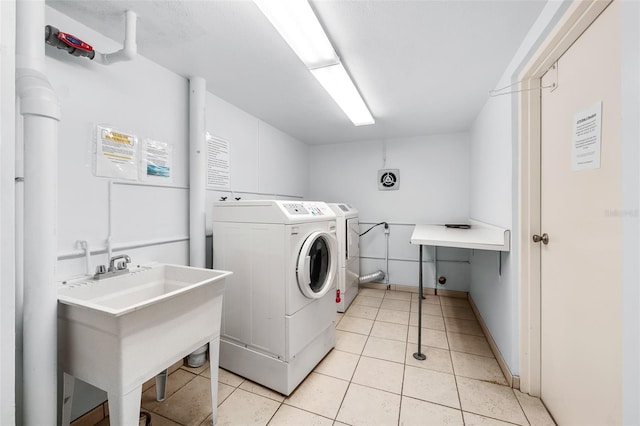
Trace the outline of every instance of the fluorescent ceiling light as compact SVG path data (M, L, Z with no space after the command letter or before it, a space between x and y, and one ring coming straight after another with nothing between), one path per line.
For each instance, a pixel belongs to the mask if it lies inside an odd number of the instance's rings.
M356 126L372 124L376 122L375 121L342 64L313 69L311 72Z
M341 63L335 51L307 0L254 0L254 2L308 68L345 113L356 126L371 124L375 122L372 116L350 77Z
M335 64L339 62L337 55L307 0L253 0L276 29L309 69Z

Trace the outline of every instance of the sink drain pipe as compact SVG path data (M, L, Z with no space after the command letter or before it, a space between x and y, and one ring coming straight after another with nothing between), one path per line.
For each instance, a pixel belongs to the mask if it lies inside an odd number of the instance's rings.
M57 259L57 171L58 123L61 117L61 108L56 95L45 74L45 55L42 34L45 18L45 0L17 0L16 8L16 94L22 119L22 140L24 147L24 183L23 210L24 214L22 306L15 306L21 315L23 335L22 358L22 368L21 423L28 426L36 426L54 423L58 417L57 352L57 293L55 283L55 274Z

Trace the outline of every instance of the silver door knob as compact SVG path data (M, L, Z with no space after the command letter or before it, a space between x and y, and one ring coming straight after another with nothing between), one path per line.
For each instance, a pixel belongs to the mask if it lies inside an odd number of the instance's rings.
M534 234L532 237L533 242L536 243L541 242L546 245L549 243L549 237L547 233L545 233L541 236L537 234Z

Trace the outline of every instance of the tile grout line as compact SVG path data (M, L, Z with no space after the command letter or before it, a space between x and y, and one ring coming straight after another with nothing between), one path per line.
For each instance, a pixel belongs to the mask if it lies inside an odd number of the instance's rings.
M335 424L336 421L337 423L337 418L339 414L345 399L348 392L351 386L353 377L354 376L358 366L359 365L363 355L362 354L363 353L367 343L369 340L372 327L373 328L373 324L370 330L366 340L363 346L362 352L359 356L357 361L356 366L352 375L351 380L349 380L348 384L337 411L333 420Z
M216 400L216 408L218 411L218 415L220 410L219 411L220 406L230 398L240 387L247 379L243 378L237 386L230 385L226 383L222 382L218 379L218 385L221 383L234 388L232 392L228 395L218 404ZM232 374L236 375L237 377L241 377L230 371L226 370L225 370ZM219 379L219 375L218 373L218 377ZM219 365L218 368L220 369ZM213 415L213 410L212 413Z
M182 423L178 422L178 421L165 416L158 414L160 413L153 412L153 415L172 422L178 424L182 426L187 426ZM207 419L206 417L204 421L208 420Z
M454 379L456 383L456 388L460 404L460 408L461 414L463 418L463 424L467 424L464 418L464 413L467 412L473 414L507 423L514 424L514 423L493 417L487 416L488 415L463 410L462 405L458 383L458 374L456 374L451 352L460 352L458 351L453 351L449 348L449 352L454 372ZM518 403L524 415L524 412L518 399L514 393L514 396L518 402ZM447 340L448 345L449 343L448 330L446 330ZM469 378L470 379L485 382L484 380ZM530 425L530 423L525 413L525 419ZM471 335L465 333L455 332L460 334ZM466 377L465 375L460 377ZM454 319L459 319L458 317ZM511 388L511 389L513 393L513 389ZM446 322L445 327L446 329Z
M529 419L525 410L524 409L520 400L515 393L515 389L511 388L511 390L525 418L525 419L529 425L531 425L531 421Z
M279 412L280 408L284 405L284 401L287 399L285 398L286 399L278 403L280 404L278 406L267 422L266 425L269 425L270 423L278 412Z
M182 368L182 366L177 369L171 374L167 375L167 381L165 382L165 386L171 376L176 372L180 370L184 371L188 373L193 374L193 377L169 395L166 395L165 400L161 401L154 401L161 403L168 400L194 380L198 375L187 370ZM145 391L146 392L157 387L155 383ZM148 410L152 413L160 415L156 412L157 406L156 409ZM176 423L180 424L181 423L171 418L167 418ZM148 409L142 406L142 401L141 399L140 409ZM165 392L168 390L165 388Z
M280 406L278 408L274 414L275 417L275 415L282 406L285 406L293 408L313 415L318 416L331 421L334 422L335 420L328 417L324 415L313 412L307 409L291 405L286 403L286 398L285 396L285 400L282 401ZM272 417L269 421L273 420L273 415Z
M405 336L405 354L403 362L404 363L403 372L403 380L401 390L401 406L402 404L402 397L404 390L404 383L406 371L407 362L407 354L409 350L409 333L411 325L410 326L411 318L411 311L409 311L409 320L407 326L407 332ZM410 300L410 308L411 310L411 306L412 300ZM421 303L421 300L418 302ZM400 412L399 415L400 417Z
M445 323L445 335L447 343L449 356L453 373L457 396L458 398L460 415L462 418L463 425L466 424L464 417L462 404L457 377L456 371L451 353L451 349Z
M400 425L402 414L402 406L404 394L404 382L405 382L407 362L406 362L409 349L408 334L408 327L407 332L405 346L405 352L403 370L402 383L400 393L400 400L398 412L398 425Z
M408 313L406 311L395 309L382 308L381 306L385 299L384 296L381 301L381 305L377 307L367 307L372 309L376 309L376 313L375 318L371 319L367 318L362 318L373 322L369 330L368 334L353 333L352 331L340 330L344 332L367 336L362 349L359 353L343 351L341 352L350 353L358 356L356 364L348 380L344 380L349 383L343 396L337 411L333 419L331 419L320 414L314 413L299 407L293 407L295 408L329 420L333 420L334 423L338 422L337 418L341 409L342 409L347 394L352 387L354 377L358 367L360 365L363 355L364 349L371 339L371 338L378 337L372 335L373 327L377 321L386 324L393 324L402 326L406 325L380 320L378 319L381 309L385 309L396 312ZM407 366L408 366L406 358L409 350L409 340L408 342L410 328L409 324L406 324L407 328L406 335L405 333L404 359L401 363L403 364L403 371L402 382L399 396L400 398L400 402L398 408L398 423L399 425L402 411L402 400L404 396L404 384ZM449 332L445 322L444 326L445 326L444 330L436 329L432 329L438 331L444 331L452 367L454 371L454 379L458 396L460 407L458 410L460 412L464 419L458 384L457 380L458 376L455 372L455 368L453 367L452 352L449 340ZM245 391L258 396L269 399L278 403L278 405L275 411L269 419L267 424L271 422L276 414L284 404L285 405L291 406L285 403L286 399L279 401L251 391L245 389ZM207 378L202 375L206 369L199 373L195 373L185 368L180 367L184 371L195 375L190 380L171 394L171 397L180 390L190 383L197 377ZM222 401L220 405L226 401L232 395L237 391L246 380L244 378L237 386L233 386L233 391ZM363 385L359 385L369 389L386 392L393 394L394 393L387 390L379 389L375 387ZM372 356L369 358L382 360L387 362L400 363L392 360ZM438 305L443 316L437 316L442 318L444 324L444 311L442 303ZM528 423L529 420L518 399L518 403L522 411L525 415L525 418ZM315 372L318 374L338 379L341 379L328 374ZM426 401L429 403L451 408L449 406ZM476 336L471 334L456 332L457 334ZM347 316L345 312L342 316L341 320ZM154 414L164 418L166 417L163 416L154 412ZM403 301L400 299L393 299L389 298L388 300L394 300ZM421 401L419 398L411 398ZM361 317L350 316L354 318L359 318ZM409 316L411 315L411 311L409 311ZM488 415L484 417L491 418ZM367 305L359 305L363 307ZM222 383L218 379L218 383ZM465 318L458 318L463 320ZM229 386L226 382L225 385ZM394 339L388 339L395 341ZM333 348L339 351L341 350ZM453 317L455 319L459 319L454 317Z

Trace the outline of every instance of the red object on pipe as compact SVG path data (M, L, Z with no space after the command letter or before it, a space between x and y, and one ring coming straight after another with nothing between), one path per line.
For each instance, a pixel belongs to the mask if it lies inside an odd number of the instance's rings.
M52 26L48 25L45 28L45 42L49 45L56 47L59 49L65 50L74 56L82 56L91 59L95 58L95 52L92 46L76 37L68 33L63 32Z
M92 46L70 34L59 31L56 37L66 44L77 49L83 50L89 52L93 51Z

